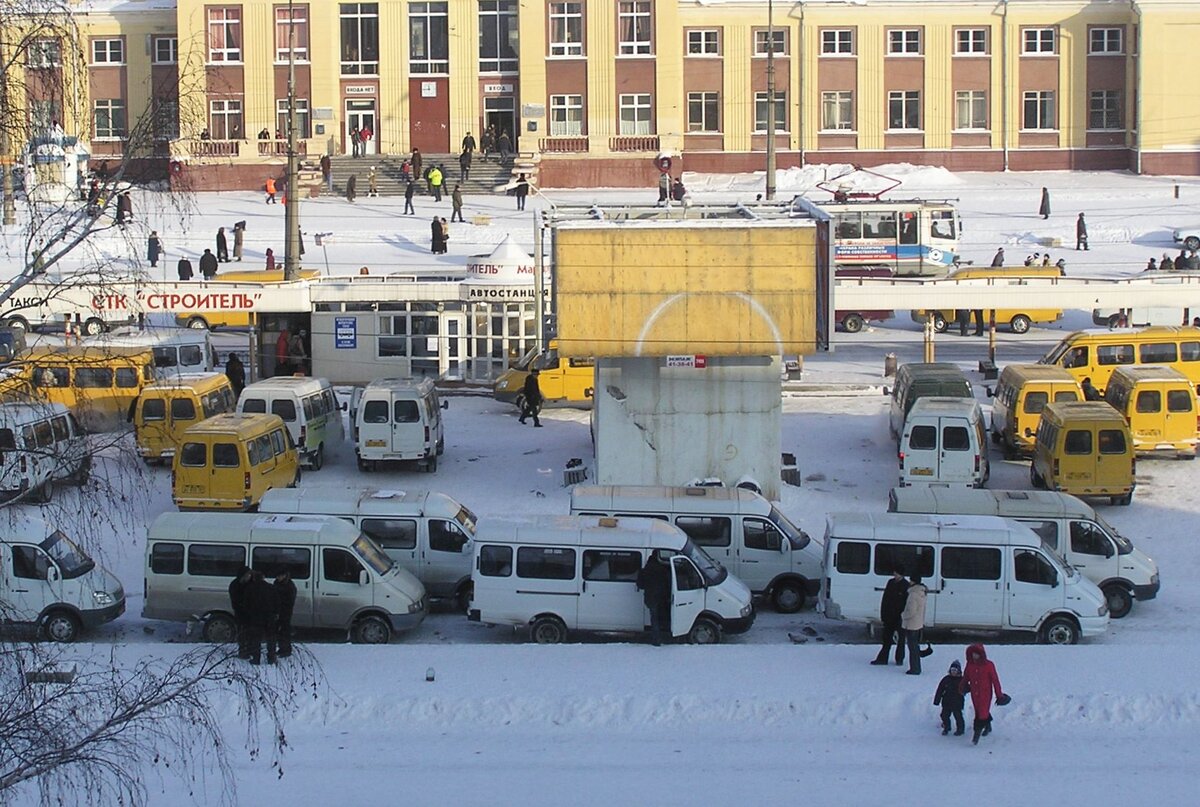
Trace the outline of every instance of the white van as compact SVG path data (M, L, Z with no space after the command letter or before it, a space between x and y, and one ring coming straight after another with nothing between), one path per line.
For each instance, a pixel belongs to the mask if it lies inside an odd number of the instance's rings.
M247 385L238 398L237 413L278 415L285 423L300 453L301 461L313 470L320 470L324 464L326 454L344 441L345 436L340 407L330 382L323 378L295 377L275 377Z
M35 625L46 639L58 642L73 642L83 631L117 619L125 610L125 594L120 581L108 571L94 562L84 551L62 532L37 519L30 519L9 527L0 543L0 601L5 606L0 611L0 622Z
M769 598L774 608L781 613L793 613L802 609L807 596L817 596L821 573L822 551L820 545L792 523L775 505L753 491L737 488L713 487L617 486L595 486L575 485L571 495L571 515L585 515L659 518L677 526L709 555L720 562L755 593Z
M78 484L84 484L90 476L91 459L86 437L74 416L66 406L60 403L33 403L0 403L0 491L6 498L15 498L28 494L28 500L43 503L51 501L55 481L68 480Z
M162 328L152 330L105 334L85 341L87 345L119 347L150 347L154 355L155 377L160 380L177 374L214 372L217 368L216 357L209 331L184 328Z
M354 392L351 403L351 419L359 469L365 471L375 470L380 462L418 460L427 472L437 471L438 456L444 452L444 438L441 410L448 408L448 402L441 402L431 379L416 380L393 378L381 378Z
M898 455L901 486L929 486L982 487L990 476L986 435L981 408L975 399L940 397L923 397L914 403L903 426Z
M258 508L261 513L329 515L349 521L380 545L392 559L419 579L432 598L457 600L464 613L469 603L476 515L466 507L450 497L437 492L419 492L327 485L288 489L274 488L265 493Z
M1073 496L1056 492L1017 490L972 490L921 488L895 488L889 495L889 511L907 513L989 515L1012 519L1028 526L1084 576L1100 587L1107 599L1110 617L1116 619L1126 616L1132 608L1134 599L1141 601L1155 598L1161 586L1157 564L1110 525L1089 505Z
M158 516L148 529L143 618L202 623L202 637L209 642L229 642L237 635L228 592L229 584L247 565L271 578L286 570L298 588L292 623L297 628L318 628L348 631L353 642L386 644L394 633L416 629L426 614L426 592L419 581L389 558L376 543L351 524L336 518L232 513L169 513Z
M1110 621L1105 595L1028 527L1009 520L988 516L843 513L829 515L825 545L825 573L818 607L827 617L879 625L880 594L893 570L922 577L928 588L925 622L926 628L1035 632L1044 643L1073 644L1080 638L1104 634Z
M539 643L563 643L571 630L642 633L651 622L636 580L651 552L669 554L672 582L671 635L697 643L719 643L722 634L748 631L755 617L751 592L677 528L656 519L558 516L521 519L484 519L479 524L475 543L474 588L468 619L491 625L530 626L532 640Z

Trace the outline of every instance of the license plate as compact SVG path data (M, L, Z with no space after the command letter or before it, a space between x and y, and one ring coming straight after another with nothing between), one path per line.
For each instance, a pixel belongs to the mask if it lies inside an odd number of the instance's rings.
M929 468L916 468L912 469L912 476L933 476L933 469Z
M368 440L365 444L369 447L383 447L387 444L382 440Z

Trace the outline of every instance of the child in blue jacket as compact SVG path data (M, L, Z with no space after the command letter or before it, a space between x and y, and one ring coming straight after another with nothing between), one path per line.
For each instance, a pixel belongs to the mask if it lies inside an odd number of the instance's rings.
M951 664L947 675L939 682L933 701L934 705L941 705L942 736L946 736L950 732L951 717L955 718L955 736L960 736L964 734L964 718L963 713L965 694L969 691L969 687L961 687L962 681L962 670L959 661L955 660Z

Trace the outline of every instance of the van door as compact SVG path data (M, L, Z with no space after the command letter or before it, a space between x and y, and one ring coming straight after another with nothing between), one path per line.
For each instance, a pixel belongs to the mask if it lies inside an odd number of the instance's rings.
M429 589L428 583L423 577L418 546L418 522L414 519L389 518L385 517L363 517L358 525L362 532L377 542L391 559L418 578Z
M11 555L4 564L4 572L7 582L6 610L2 619L26 623L36 621L46 606L59 601L59 589L62 585L56 570L51 576L52 563L48 555L37 546L25 544L8 544L3 548Z
M929 483L940 478L939 472L938 419L934 418L928 421L908 424L905 428L901 444L902 448L901 458L903 463L901 477L904 485L921 485Z
M1086 427L1067 429L1063 439L1063 449L1061 455L1056 457L1059 461L1058 483L1068 490L1091 486L1096 478L1096 458L1094 452L1094 436L1092 428Z
M198 416L196 402L190 397L176 397L169 400L168 424L166 438L168 443L165 447L177 445L181 442L185 430L196 423Z
M1165 440L1173 444L1178 449L1194 443L1197 432L1197 420L1195 412L1195 397L1189 389L1168 389L1166 393L1166 406L1164 432Z
M427 447L426 437L429 430L427 424L422 420L421 401L409 399L395 399L392 403L392 420L391 451L411 457L424 453Z
M387 452L392 441L392 431L390 403L387 397L361 399L355 431L360 455L374 457Z
M675 526L679 527L695 543L703 547L706 552L729 570L735 576L741 577L741 568L732 537L732 523L730 518L722 516L677 515L674 520ZM637 517L636 514L622 514L617 517ZM648 517L647 513L639 517Z
M247 465L243 465L239 442L234 440L219 442L215 442L211 445L212 455L209 469L209 483L207 497L227 505L240 505L247 494L247 488L245 484L245 476L253 470Z
M454 595L458 583L470 574L472 548L468 537L454 520L428 519L428 545L422 548L422 574L418 575L433 597L450 597Z
M314 622L315 627L348 629L356 611L372 602L371 585L360 585L360 575L366 569L351 552L340 547L320 547L320 574L317 582Z
M590 630L627 630L640 631L645 627L646 612L642 594L636 588L637 577L642 565L642 553L636 550L598 549L584 549L582 557L582 584L578 615L578 628Z
M944 417L939 419L941 447L938 462L938 480L953 485L974 486L976 481L976 458L979 454L979 449L975 447L973 437L974 428L968 419L953 417Z
M739 565L735 576L739 578L754 592L764 591L778 574L791 570L791 542L767 519L746 517L742 519L741 540L738 549Z
M1057 570L1043 554L1031 549L1014 547L1009 550L1012 563L1007 585L1007 626L1016 629L1033 630L1049 610L1061 603L1062 598L1056 589L1060 582Z
M1069 563L1080 571L1083 576L1096 583L1119 575L1119 565L1116 547L1108 536L1098 525L1090 521L1072 520L1069 524L1069 546L1065 555Z
M671 632L673 637L681 637L689 633L697 618L703 611L705 599L705 591L702 577L690 560L682 556L673 556L671 566L672 580Z
M926 624L958 626L998 627L1004 624L1004 607L1002 585L1003 558L1001 549L994 547L968 546L946 546L941 549L940 571L937 596L929 599L930 606L936 602L936 610L932 620L927 613Z

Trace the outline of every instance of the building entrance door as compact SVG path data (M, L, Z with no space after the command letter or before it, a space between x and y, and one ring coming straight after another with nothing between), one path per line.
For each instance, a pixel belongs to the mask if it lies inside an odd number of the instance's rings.
M467 315L461 311L443 311L442 316L442 330L443 338L441 342L440 369L442 378L449 380L464 380L468 358L467 339Z
M372 155L377 153L378 131L376 116L376 102L372 100L359 100L346 100L345 105L346 111L344 137L344 154L353 154L350 132L356 129L361 130L364 126L370 130L372 135L364 144L363 154Z
M497 139L502 132L507 132L514 151L516 150L517 140L520 133L517 129L517 122L514 106L514 99L510 96L502 97L488 97L484 99L485 113L484 127L494 126Z

